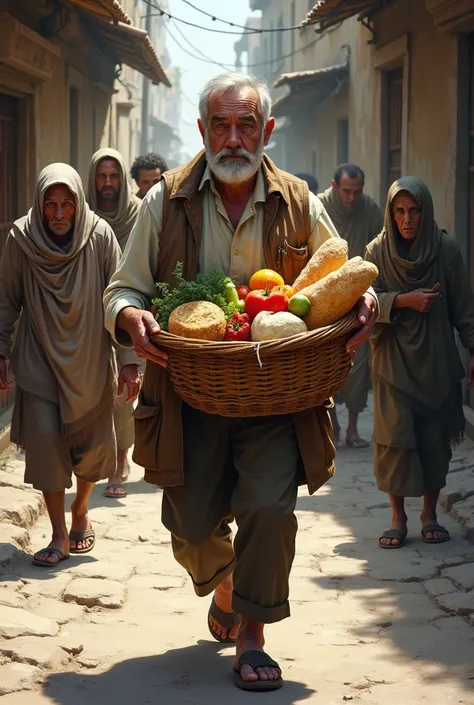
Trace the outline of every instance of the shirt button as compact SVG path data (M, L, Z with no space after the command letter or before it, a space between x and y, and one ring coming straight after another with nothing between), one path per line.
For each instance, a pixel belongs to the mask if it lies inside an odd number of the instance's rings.
M238 256L239 254L239 250L237 249L235 250L234 251L234 255Z

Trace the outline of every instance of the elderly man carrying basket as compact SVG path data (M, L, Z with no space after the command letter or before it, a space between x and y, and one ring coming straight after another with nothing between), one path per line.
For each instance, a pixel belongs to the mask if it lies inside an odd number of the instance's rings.
M148 362L136 416L134 461L146 468L146 480L163 487L162 521L170 531L175 559L187 570L199 597L215 592L209 613L209 627L216 640L236 642L235 677L237 686L246 690L270 690L282 686L281 667L264 652L264 625L289 617L289 576L294 555L297 524L294 514L298 485L306 482L312 494L334 474L334 452L328 400L298 412L249 416L244 413L206 413L182 401L174 389L181 375L167 375L168 355L156 340L174 337L161 331L150 310L158 282L176 286L176 264L182 262L184 278L202 287L207 275L214 271L230 275L240 285L248 282L253 272L268 266L291 284L322 244L338 235L319 199L308 191L307 183L278 169L263 153L274 127L269 89L253 77L239 74L224 74L210 81L201 93L199 127L206 149L185 166L167 172L145 198L125 254L105 294L106 326L119 344L132 346ZM363 289L357 306L361 329L347 343L348 335L343 339L344 368L348 373L351 352L371 335L377 306L376 297ZM229 522L235 520L238 528L233 544ZM217 341L208 349L227 345ZM171 374L174 353L169 353ZM307 370L298 371L303 379Z

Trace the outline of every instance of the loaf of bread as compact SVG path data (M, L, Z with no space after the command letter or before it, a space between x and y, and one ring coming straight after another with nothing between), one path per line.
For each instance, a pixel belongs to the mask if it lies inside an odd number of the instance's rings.
M212 341L223 341L226 327L226 320L223 311L216 305L210 302L204 301L197 301L179 305L170 315L168 325L169 332L176 335L188 338Z
M339 269L348 259L348 244L344 239L336 237L331 237L322 244L308 262L305 267L292 285L295 293L299 293L302 289L319 281L330 273Z
M378 276L378 270L375 265L364 260L360 257L355 257L347 262L339 269L331 273L316 283L303 289L299 293L308 297L311 303L311 308L304 320L309 331L332 324L349 312Z

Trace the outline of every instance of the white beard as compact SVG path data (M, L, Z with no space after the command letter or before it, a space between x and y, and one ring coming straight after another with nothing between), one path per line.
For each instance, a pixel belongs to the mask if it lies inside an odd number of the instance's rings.
M218 181L228 184L238 184L243 183L251 179L257 172L260 168L263 160L264 148L264 135L262 131L261 141L255 153L253 154L242 148L225 148L217 153L213 153L209 145L207 132L206 130L204 140L207 162L211 171ZM221 159L226 156L238 156L244 157L242 160L231 160L222 162Z

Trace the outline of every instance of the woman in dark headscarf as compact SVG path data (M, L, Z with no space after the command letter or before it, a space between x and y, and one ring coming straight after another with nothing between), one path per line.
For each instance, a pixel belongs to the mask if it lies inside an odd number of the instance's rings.
M380 314L372 342L372 363L374 398L375 473L379 489L389 494L392 507L392 527L379 538L380 548L399 548L404 545L407 533L407 519L404 508L404 497L424 496L421 518L423 539L429 543L440 543L449 539L449 532L438 523L436 510L440 489L445 486L451 455L451 447L462 439L465 423L462 406L461 381L466 375L455 343L454 329L458 330L462 344L470 351L466 382L471 386L474 381L474 297L457 240L439 228L434 218L432 197L426 185L419 178L402 177L389 189L383 232L368 245L366 258L377 265L380 274L374 287L379 297Z

